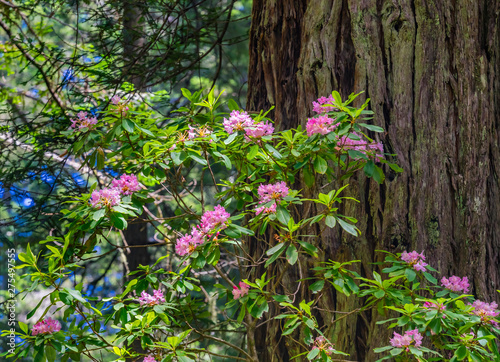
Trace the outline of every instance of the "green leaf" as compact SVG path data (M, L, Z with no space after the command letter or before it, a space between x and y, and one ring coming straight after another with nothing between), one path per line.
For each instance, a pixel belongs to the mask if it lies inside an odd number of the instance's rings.
M296 248L294 245L290 245L287 250L286 253L286 258L289 264L294 265L297 261L298 257L298 253Z
M337 105L341 106L342 104L341 96L340 95L337 91L333 91L332 94L333 97Z
M358 232L356 228L353 225L346 222L339 218L337 218L337 219L339 223L342 228L343 229L350 234L356 236L356 237L358 236Z
M228 104L228 108L232 111L237 110L239 110L239 106L237 104L233 99L229 99L227 103Z
M110 217L111 221L113 225L114 226L119 229L122 230L126 229L127 225L127 222L123 217L118 214L114 214L112 213Z
M380 184L381 184L384 182L385 176L382 169L379 167L375 165L375 171L373 174L373 179Z
M276 211L276 215L279 222L287 226L290 219L290 215L287 209L280 205L278 205Z
M392 346L387 346L383 347L375 348L374 351L376 353L381 353L393 348Z
M127 132L132 133L134 132L135 124L134 122L126 118L122 120L122 126Z
M393 356L395 356L401 354L403 352L403 348L395 348L391 350L390 354Z
M45 348L45 355L47 359L48 362L53 362L55 361L57 356L56 353L55 349L52 346L48 345Z
M190 91L189 90L185 88L181 88L181 93L182 91L183 96L189 100L191 100L192 95Z
M18 323L22 331L27 334L28 332L28 326L24 323L20 321L18 321Z
M224 141L224 144L228 145L229 144L233 142L238 135L237 132L233 132L235 133L230 134L228 138Z
M413 281L416 277L416 273L413 269L409 268L408 267L405 271L405 275L409 282L413 282Z
M314 348L316 349L312 349L307 355L308 360L312 360L317 357L320 351L318 348Z
M321 157L318 154L314 160L314 169L317 173L324 174L325 174L328 168L328 165L326 160Z
M281 159L282 157L282 155L273 147L269 144L265 144L265 148L277 159Z
M313 294L317 293L323 289L325 282L325 280L319 280L309 286L309 288L313 293Z
M363 123L357 123L358 125L368 129L372 131L381 133L384 132L384 129L381 127L373 125L371 125Z
M307 186L310 188L314 185L315 181L315 179L314 175L311 171L309 166L303 169L304 180Z
M464 360L467 356L468 355L467 350L467 348L463 345L461 345L456 351L454 355L460 361Z
M312 256L317 257L318 251L318 249L310 243L302 241L298 241L298 242L307 253Z
M328 227L333 228L334 228L336 224L336 220L334 216L328 215L325 219L325 223Z
M369 160L365 165L363 169L367 177L373 177L375 170L375 165L373 161L374 160Z
M93 220L99 221L102 217L104 217L105 213L106 213L106 209L102 208L93 213Z
M266 261L265 265L266 269L268 265L272 263L285 251L286 247L286 243L281 243L270 249L266 254L268 255L273 255ZM270 253L271 251L272 250L273 250L272 254ZM277 248L274 251L273 249Z
M246 157L249 160L253 160L258 153L259 151L259 146L257 145L253 145L250 149Z
M431 283L435 285L437 284L437 279L427 272L425 272L423 273L425 278Z
M207 161L200 156L193 152L189 152L189 157L198 163L201 164L205 166L207 165Z

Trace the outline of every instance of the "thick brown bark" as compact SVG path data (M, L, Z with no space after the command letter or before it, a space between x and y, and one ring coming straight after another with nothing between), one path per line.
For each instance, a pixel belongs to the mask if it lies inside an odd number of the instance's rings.
M342 260L362 259L361 273L371 275L373 261L380 261L383 257L374 250L382 249L397 252L404 250L425 250L429 263L446 275L468 276L473 282L473 294L487 301L498 300L500 245L500 189L498 181L500 121L500 3L495 0L445 0L329 0L305 1L254 0L250 40L250 54L248 110L257 110L275 105L274 117L281 130L303 124L312 113L312 101L337 89L343 96L364 90L376 115L374 122L387 130L382 139L386 152L397 154L397 162L405 171L397 176L388 169L386 182L380 186L360 175L349 180L351 191L362 203L347 205L345 213L358 217L362 236L358 238L349 237L335 229L323 238L320 245L325 251L324 259ZM387 342L388 334L384 326L376 326L377 311L354 314L337 323L331 331L337 348L351 354L349 360L376 361L372 349ZM267 323L256 331L256 340L262 361L287 360L294 354L279 336L279 324ZM353 310L360 303L354 298L346 298L331 291L323 296L319 306L329 310ZM323 311L317 318L328 326L337 315ZM298 275L297 268L289 268L287 281L291 286ZM297 189L306 187L297 183Z

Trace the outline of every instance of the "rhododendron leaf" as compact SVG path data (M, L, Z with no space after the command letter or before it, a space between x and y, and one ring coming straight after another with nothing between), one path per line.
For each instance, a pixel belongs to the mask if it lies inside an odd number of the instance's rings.
M187 154L186 153L182 151L183 152L171 152L171 154L170 155L175 165L177 166L183 163L186 158L187 158Z
M246 157L249 160L253 160L258 153L259 149L259 146L257 145L253 145L249 150Z
M358 230L351 224L350 224L339 218L337 218L337 220L342 228L343 229L350 234L356 236L358 236Z
M296 248L294 245L290 245L287 250L286 253L286 257L289 264L294 265L296 262L298 258L298 253Z
M126 118L122 120L122 126L128 133L132 133L134 132L135 124L134 122Z
M188 152L190 158L197 162L197 163L201 164L205 166L207 165L207 161L201 157L197 154L193 152L189 151L191 152Z
M265 265L266 269L268 265L272 263L285 251L286 247L286 243L280 243L271 249L265 254L269 255L273 255L266 261ZM269 252L273 251L272 252L272 253Z
M314 160L314 169L317 173L324 174L325 174L328 168L328 165L325 159L324 159L320 156L318 154Z
M431 283L435 285L437 284L437 279L427 272L425 272L423 273L425 278Z
M373 179L380 184L384 183L385 175L383 171L380 167L376 166L375 167L375 171L373 174Z
M290 219L290 215L287 209L280 205L278 205L276 211L276 215L279 222L287 226Z
M235 110L239 110L240 109L238 105L233 99L229 99L227 103L228 107L231 111Z
M463 345L461 345L456 351L454 355L456 358L457 356L458 361L460 361L464 360L467 356L468 355L467 348Z
M281 159L283 157L274 147L269 144L265 144L264 148L265 147L276 159Z
M327 215L325 219L325 223L328 227L333 228L335 227L336 223L336 218L334 216L328 215Z
M228 145L232 143L238 135L238 134L239 133L235 132L231 134L230 134L228 138L224 141L224 144Z
M220 258L220 249L217 247L216 247L213 252L208 255L207 259L207 263L208 263L212 265L216 265L218 262Z
M310 166L303 168L303 170L304 180L307 186L310 188L314 185L315 179L314 175L313 174L310 169Z
M189 100L193 99L192 98L192 95L190 91L189 90L185 88L181 88L181 93L182 91L183 96Z
M127 227L127 222L121 215L112 213L110 216L111 221L113 225L114 226L119 229L122 230L126 229Z
M393 348L392 346L387 346L383 347L375 348L373 351L376 353L380 353L384 352Z
M381 127L373 125L371 125L363 123L359 123L357 124L365 128L372 131L381 133L384 132L384 129Z
M405 274L405 275L407 279L409 282L413 282L414 281L416 277L416 273L413 269L407 268L406 267Z
M318 249L310 243L302 241L298 241L298 242L310 256L317 257Z
M312 349L307 355L308 360L312 360L317 357L320 351L318 348L314 348L316 349Z
M402 353L404 349L402 348L393 348L390 352L391 355L394 356L398 355Z
M92 216L93 220L97 220L97 221L104 217L105 213L106 213L106 209L100 209L96 211L95 211Z
M318 280L309 286L309 289L315 294L322 290L324 286L325 282L325 280Z

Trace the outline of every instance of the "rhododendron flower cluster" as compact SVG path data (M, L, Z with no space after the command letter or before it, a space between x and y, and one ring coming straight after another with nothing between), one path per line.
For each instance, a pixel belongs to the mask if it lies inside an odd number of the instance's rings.
M424 302L423 307L429 309L434 309L440 311L444 311L446 308L446 306L445 306L441 303L428 302Z
M237 111L235 110L231 112L229 119L224 118L223 125L227 133L231 134L236 131L245 131L246 135L245 137L248 141L250 138L248 137L256 138L260 138L266 135L270 135L274 132L274 128L271 123L267 122L256 122L244 111Z
M411 266L417 271L425 271L428 264L424 262L425 258L423 252L419 254L418 252L414 251L413 251L409 253L405 251L401 254L401 259L407 263Z
M246 134L246 138L249 139L249 137L256 138L260 138L266 135L270 135L274 132L274 128L272 124L266 121L267 122L259 122L252 125L246 128L245 129Z
M317 349L326 353L326 355L330 356L334 351L332 344L327 341L325 337L321 336L319 336L313 341L313 345L312 350Z
M413 330L407 331L403 336L395 332L393 337L394 338L390 339L390 343L393 347L402 348L406 348L406 351L410 351L409 350L410 345L414 342L414 347L419 347L422 343L423 336L419 332L417 328Z
M131 195L132 193L140 190L140 186L139 184L136 176L132 174L131 175L123 174L122 174L120 178L121 179L116 180L116 179L112 181L112 188L119 190L119 192L123 195Z
M232 294L233 294L234 299L238 299L248 294L248 292L250 288L250 286L243 282L239 282L239 288L235 286L233 286Z
M162 292L158 289L153 291L153 295L148 294L144 291L141 292L141 297L139 298L139 302L141 306L145 305L152 306L165 302L165 300Z
M456 276L451 276L448 280L445 276L441 280L442 285L446 288L454 292L459 292L468 293L470 284L469 286L468 278L467 277L461 278Z
M90 201L92 207L100 209L100 208L104 207L108 208L119 204L121 199L119 189L106 188L101 190L93 190Z
M187 234L180 238L178 240L175 247L176 253L181 256L190 254L195 250L197 246L203 244L206 237L210 237L212 232L217 229L222 230L226 228L226 224L230 216L223 206L219 205L214 207L214 211L208 211L203 214L200 225L192 228L191 234Z
M92 129L98 122L98 121L96 117L87 117L88 113L82 111L77 114L77 119L71 119L72 124L70 128L81 130L84 128Z
M360 139L356 140L352 139L347 136L343 136L338 139L337 148L347 150L355 150L363 153L368 157L372 156L378 161L383 158L383 146L381 142L369 142L363 139L363 137L355 132L350 133Z
M123 195L131 195L132 193L140 190L140 185L135 175L130 175L122 174L119 180L116 179L112 181L112 188L105 188L101 190L93 190L90 201L92 207L100 209L100 208L105 207L109 208L116 205L120 203L121 197Z
M230 113L230 118L228 119L224 118L223 125L227 133L231 134L235 131L242 131L249 127L252 127L254 123L253 119L244 111L239 111L235 110Z
M331 106L324 106L322 105L328 104L332 104L334 103L334 99L332 95L329 95L329 97L321 97L316 100L318 101L313 101L313 111L319 114L327 112L335 111L335 107Z
M206 138L212 134L212 132L209 128L205 127L196 128L189 126L188 125L189 129L187 133L187 139L190 140L198 137L202 138ZM209 140L212 141L212 139Z
M52 334L60 331L61 329L61 325L59 321L50 318L50 317L41 321L40 321L33 326L32 331L32 335L35 336L39 334Z
M143 361L144 362L157 362L156 360L153 356L149 355L150 356L145 357Z
M498 306L496 302L488 303L477 300L472 303L472 305L475 309L471 312L475 315L480 317L483 323L491 324L498 328L499 324L496 320L492 319L496 317L500 314L498 310L497 311Z
M307 134L309 137L313 135L318 133L323 135L327 134L331 132L341 124L339 123L333 124L335 120L325 115L314 118L308 119L306 126Z
M125 114L129 109L130 108L123 103L121 98L117 95L116 95L111 98L111 103L116 106L117 106L116 111L122 115L126 115Z
M278 182L274 184L263 185L261 184L258 189L258 194L260 198L259 204L265 204L269 202L274 200L276 202L269 207L262 206L256 209L256 214L258 215L263 212L268 213L275 212L276 210L277 204L281 198L283 198L287 196L289 192L289 188L287 187L285 182Z

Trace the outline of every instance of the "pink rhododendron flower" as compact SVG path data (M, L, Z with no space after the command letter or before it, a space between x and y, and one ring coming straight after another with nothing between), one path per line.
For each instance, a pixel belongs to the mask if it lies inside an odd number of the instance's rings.
M208 128L206 127L196 128L189 126L188 125L187 138L189 140L196 138L205 138L211 135L212 131ZM210 142L212 142L212 139L210 139Z
M32 335L35 336L39 334L52 334L60 331L61 329L61 325L59 321L50 318L50 317L41 321L40 321L33 326L32 331Z
M323 106L321 105L328 104L333 104L334 100L332 95L329 95L329 97L322 97L318 98L316 102L313 101L313 111L319 114L334 111L336 107L330 106Z
M276 202L268 207L262 206L258 207L255 211L257 216L261 213L272 213L276 212L277 204L281 198L288 196L289 190L285 182L278 182L274 184L263 185L261 184L258 189L258 194L260 198L259 203L260 205L265 204L269 202L274 200Z
M243 282L239 282L239 288L235 286L233 286L233 290L232 292L234 299L238 299L248 294L248 292L250 288L250 286Z
M448 280L445 276L441 280L442 285L446 288L454 292L459 292L468 293L470 284L469 286L468 278L466 277L461 278L456 276L451 276Z
M144 362L157 362L153 356L149 355L150 356L145 357L143 361Z
M223 125L227 133L231 134L235 131L244 130L249 127L252 127L254 123L253 119L244 111L239 111L235 110L230 113L230 118L228 119L224 118Z
M111 103L114 105L118 105L121 101L121 97L117 96L119 95L114 95L111 99Z
M116 179L112 181L112 187L116 189L123 195L131 195L132 193L140 190L140 186L139 184L136 176L132 174L131 175L123 174L122 174L119 180Z
M417 271L425 271L428 264L424 262L425 258L423 252L419 254L418 252L414 251L410 253L409 253L405 251L401 254L401 259L407 263L411 266Z
M311 136L317 133L324 135L331 132L341 124L339 123L333 124L334 120L325 115L316 118L312 118L308 119L306 126L308 136Z
M446 308L446 306L445 306L441 303L428 302L424 302L423 307L429 309L435 309L439 311L444 311Z
M259 122L245 128L246 136L247 140L249 139L248 137L256 138L260 138L266 135L270 135L274 132L274 128L272 124L268 122Z
M210 233L218 229L223 231L227 226L227 222L230 216L230 215L222 205L216 205L213 211L208 211L203 214L200 225L193 227L191 234L187 234L180 238L178 240L175 247L176 253L181 256L190 254L195 250L197 246L204 243L206 237L211 237ZM218 230L216 235L218 235Z
M71 119L72 124L71 127L72 128L76 129L81 130L84 128L92 129L98 122L97 118L95 117L87 117L87 112L80 111L77 115L77 119Z
M255 211L256 213L256 215L259 215L261 213L269 214L270 213L275 213L277 208L276 202L269 207L262 206L257 208Z
M258 194L260 198L261 203L266 203L273 200L278 200L287 196L289 192L289 188L287 187L285 182L281 181L283 182L278 182L274 184L263 185L261 184L258 188Z
M179 256L183 256L191 253L195 250L197 246L203 244L204 240L204 235L200 230L195 227L193 227L191 234L187 234L182 237L178 239L175 247L176 252Z
M152 306L165 302L165 300L162 292L158 289L153 291L153 295L148 294L144 291L141 292L141 296L139 300L141 306L145 305Z
M226 223L230 216L223 206L218 205L214 207L214 211L206 211L203 215L201 219L200 228L206 235L211 231L217 228L223 229L227 228Z
M332 344L328 342L325 337L321 336L319 336L313 341L313 345L312 350L317 349L321 350L319 351L324 351L327 356L331 356L334 351Z
M371 157L378 161L383 158L383 146L381 142L370 142L363 139L363 137L355 132L350 133L360 139L358 140L352 139L347 136L343 136L338 139L337 148L345 150L353 150L361 152L365 154L366 156Z
M103 207L111 207L117 205L120 201L120 190L106 188L99 191L95 190L92 193L90 201L92 207L99 209Z
M493 318L497 317L500 314L498 310L497 311L498 306L496 302L488 303L477 300L472 303L472 305L475 309L471 312L475 315L480 317L482 322L488 324L498 327L499 323Z
M423 336L419 332L418 329L407 331L403 336L395 332L393 338L390 340L390 344L394 347L401 348L406 348L406 351L410 351L409 350L410 345L414 342L414 346L419 347L422 343Z

